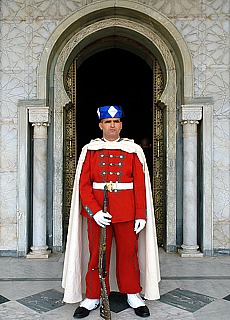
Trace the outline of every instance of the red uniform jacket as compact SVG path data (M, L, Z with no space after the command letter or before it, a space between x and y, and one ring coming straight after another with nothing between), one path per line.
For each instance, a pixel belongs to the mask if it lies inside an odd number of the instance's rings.
M133 190L119 190L116 192L108 192L108 203L107 210L112 216L112 223L123 222L138 219L146 219L146 194L143 168L136 154L134 153L130 153L120 150L109 150L104 149L100 150L88 150L82 169L80 179L80 195L82 203L82 207L81 214L89 218L99 211L103 209L103 190L92 189L93 182L134 182Z

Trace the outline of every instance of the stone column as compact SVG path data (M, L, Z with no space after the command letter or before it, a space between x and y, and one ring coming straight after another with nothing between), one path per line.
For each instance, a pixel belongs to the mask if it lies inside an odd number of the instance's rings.
M46 188L47 166L47 129L50 123L50 108L38 106L39 107L29 107L29 122L32 123L33 129L33 198L33 246L31 246L31 252L27 256L27 258L48 258L51 252L46 244Z
M202 118L202 107L195 105L182 105L180 112L180 120L183 127L183 161L184 165L183 170L183 240L182 249L178 250L181 257L201 257L204 255L199 251L199 247L197 244L197 206L198 208L197 199L197 126L199 122Z

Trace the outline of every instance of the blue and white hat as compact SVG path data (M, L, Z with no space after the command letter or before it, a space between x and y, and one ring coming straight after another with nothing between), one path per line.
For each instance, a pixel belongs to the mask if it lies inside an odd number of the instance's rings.
M107 118L121 118L125 115L123 115L123 111L121 106L102 106L97 109L97 112L99 120Z

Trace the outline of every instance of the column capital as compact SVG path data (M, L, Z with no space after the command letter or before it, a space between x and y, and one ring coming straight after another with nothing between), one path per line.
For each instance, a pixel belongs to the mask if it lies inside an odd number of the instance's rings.
M202 118L202 110L203 106L202 105L198 105L188 104L186 105L181 105L179 112L179 119L182 124L188 124L186 123L194 124L198 124L199 122Z
M29 122L32 123L33 126L49 126L51 119L51 110L49 107L41 106L30 106L29 108L28 106L29 114Z

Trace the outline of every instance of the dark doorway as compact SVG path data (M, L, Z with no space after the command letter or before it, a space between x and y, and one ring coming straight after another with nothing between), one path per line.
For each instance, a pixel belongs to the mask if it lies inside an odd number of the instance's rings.
M101 137L101 132L98 127L97 108L103 105L122 105L125 115L121 136L134 139L136 143L140 143L141 138L148 137L152 142L153 132L153 116L152 112L153 104L153 74L151 69L145 61L138 56L128 51L120 49L109 49L97 53L85 60L77 70L76 97L76 114L78 157L82 147L92 139Z
M78 56L73 60L66 77L66 89L67 93L71 99L71 103L65 106L65 117L64 121L65 125L64 178L64 195L63 202L64 210L63 219L65 236L68 225L74 179L76 168L76 163L80 154L82 147L93 139L101 136L101 131L98 126L97 107L104 105L120 105L124 108L125 115L121 137L133 138L136 143L140 144L142 138L147 137L152 143L151 153L153 157L148 164L149 170L154 169L150 174L153 190L153 197L155 210L158 245L162 245L164 243L166 207L165 184L165 151L164 144L165 140L164 133L164 111L157 102L161 95L164 89L164 83L163 74L159 63L154 56L149 57L148 61L152 60L152 68L141 58L137 55L129 51L120 49L109 49L96 53L85 60L78 66ZM75 146L77 146L77 154L75 151Z

